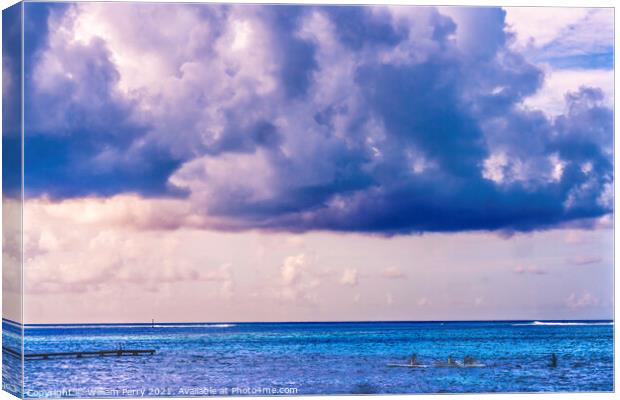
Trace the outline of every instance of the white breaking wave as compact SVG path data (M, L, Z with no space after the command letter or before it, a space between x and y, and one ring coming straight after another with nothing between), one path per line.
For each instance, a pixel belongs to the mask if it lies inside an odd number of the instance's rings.
M552 322L536 321L525 323L516 323L511 325L516 326L581 326L602 325L614 325L614 322Z

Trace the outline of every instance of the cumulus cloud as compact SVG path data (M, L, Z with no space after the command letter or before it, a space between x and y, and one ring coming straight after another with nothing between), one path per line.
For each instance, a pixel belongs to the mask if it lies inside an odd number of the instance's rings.
M181 255L174 240L151 240L131 238L117 232L103 231L80 242L72 237L72 245L86 250L77 252L60 244L66 239L61 236L57 238L49 231L43 231L38 237L28 236L30 254L26 255L28 267L25 271L26 292L30 294L86 292L95 292L112 286L129 288L134 287L158 292L167 284L187 282L215 282L215 289L223 298L228 298L232 295L233 281L230 264L225 264L217 266L199 265ZM31 249L36 249L39 253L33 253Z
M21 150L21 112L22 94L20 80L22 67L21 46L21 36L22 30L21 17L21 2L3 10L2 15L3 22L2 28L2 137L3 153L2 157L3 173L2 186L4 198L21 198L21 167L22 163Z
M347 286L357 286L359 282L359 273L357 269L353 268L345 268L343 271L342 276L340 280L340 284Z
M26 89L34 100L27 104L31 133L26 137L28 196L47 195L55 199L89 195L106 196L131 193L153 197L176 197L184 216L162 204L161 219L172 228L184 224L222 229L319 230L372 232L390 234L432 231L486 230L527 231L600 217L612 211L612 112L601 90L583 85L565 96L565 111L554 118L522 102L540 92L545 73L512 45L512 34L506 30L506 12L500 9L405 7L343 7L92 3L51 8L48 19L49 30L37 43Z
M3 10L2 16L3 20L2 34L3 40L2 45L2 72L3 78L2 82L3 104L3 139L7 136L19 136L21 117L20 109L21 97L20 76L22 64L21 63L21 32L22 28L20 15L21 13L21 5L16 5Z
M60 225L64 223L84 225L101 228L113 226L141 230L163 230L176 229L182 227L204 227L207 223L204 216L193 213L188 203L174 199L146 199L136 195L117 195L112 197L72 198L56 201L44 197L30 200L27 204L27 212L31 220L52 220Z
M313 290L321 284L320 278L316 272L311 269L311 259L304 253L299 254L287 257L283 262L280 268L280 277L281 281L278 297L284 300L291 301L301 305L316 305L318 301L316 294Z
M557 70L550 68L545 68L545 80L542 88L533 95L523 100L524 106L534 109L538 109L544 111L550 118L567 113L567 103L565 100L565 94L578 91L581 86L595 87L601 89L603 94L603 104L608 108L612 109L614 101L614 86L613 82L614 74L614 70L602 69L561 69Z
M172 234L163 236L155 232L142 231L144 226L139 223L139 232L129 224L124 224L125 218L132 219L131 214L115 213L105 205L95 202L91 205L75 204L78 200L68 200L69 204L50 205L43 201L27 202L23 236L24 278L26 294L99 292L110 288L130 290L136 288L152 291L160 291L171 285L190 282L211 285L214 293L223 298L230 298L234 291L234 281L233 266L228 263L214 263L183 251L184 240ZM5 242L4 246L8 248L10 243Z
M565 299L565 303L569 308L574 310L579 309L595 307L601 304L600 299L588 291L584 291L579 293L573 292Z

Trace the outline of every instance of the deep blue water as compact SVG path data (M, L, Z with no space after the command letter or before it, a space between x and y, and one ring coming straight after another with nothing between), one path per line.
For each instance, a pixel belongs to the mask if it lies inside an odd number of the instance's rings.
M518 392L573 391L613 391L613 326L611 322L591 322L573 323L497 322L409 322L198 324L124 325L85 325L27 326L25 330L25 354L33 353L115 349L121 345L126 349L156 349L155 356L70 358L24 361L25 397L57 396L176 396L226 394L301 394ZM15 383L21 360L3 353L3 380ZM445 367L437 364L445 361L450 354L458 360L469 354L485 367L476 368ZM20 349L19 331L4 321L3 326L3 346ZM405 363L410 353L417 353L419 362L429 366L415 369L387 367L388 363ZM558 366L550 368L550 353L557 353Z

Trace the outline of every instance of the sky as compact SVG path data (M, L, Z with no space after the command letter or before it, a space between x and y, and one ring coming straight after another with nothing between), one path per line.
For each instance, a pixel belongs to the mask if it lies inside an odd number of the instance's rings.
M581 319L612 318L613 305L613 9L368 6L360 7L111 3L26 3L24 13L24 170L24 321L30 323L179 321L252 321ZM19 62L7 51L3 58L3 96L12 93ZM20 207L12 186L9 178L3 201L7 207ZM5 241L5 259L19 260L19 247ZM18 292L17 278L5 280L4 291Z

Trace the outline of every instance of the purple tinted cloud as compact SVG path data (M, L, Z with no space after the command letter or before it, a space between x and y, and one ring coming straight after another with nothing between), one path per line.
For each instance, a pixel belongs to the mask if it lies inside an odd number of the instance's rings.
M432 231L488 230L523 231L548 228L572 221L599 217L611 212L612 158L612 110L604 106L601 89L585 87L566 96L567 113L555 119L521 105L524 99L540 90L545 74L508 46L512 38L506 32L502 9L453 9L448 13L425 7L339 7L87 4L51 12L48 37L31 61L33 71L27 85L31 97L28 138L33 154L27 171L31 195L46 193L59 197L135 192L155 196L184 195L194 211L207 215L221 229L325 230L373 232L387 234ZM82 21L99 21L95 30ZM170 30L157 29L165 21Z

